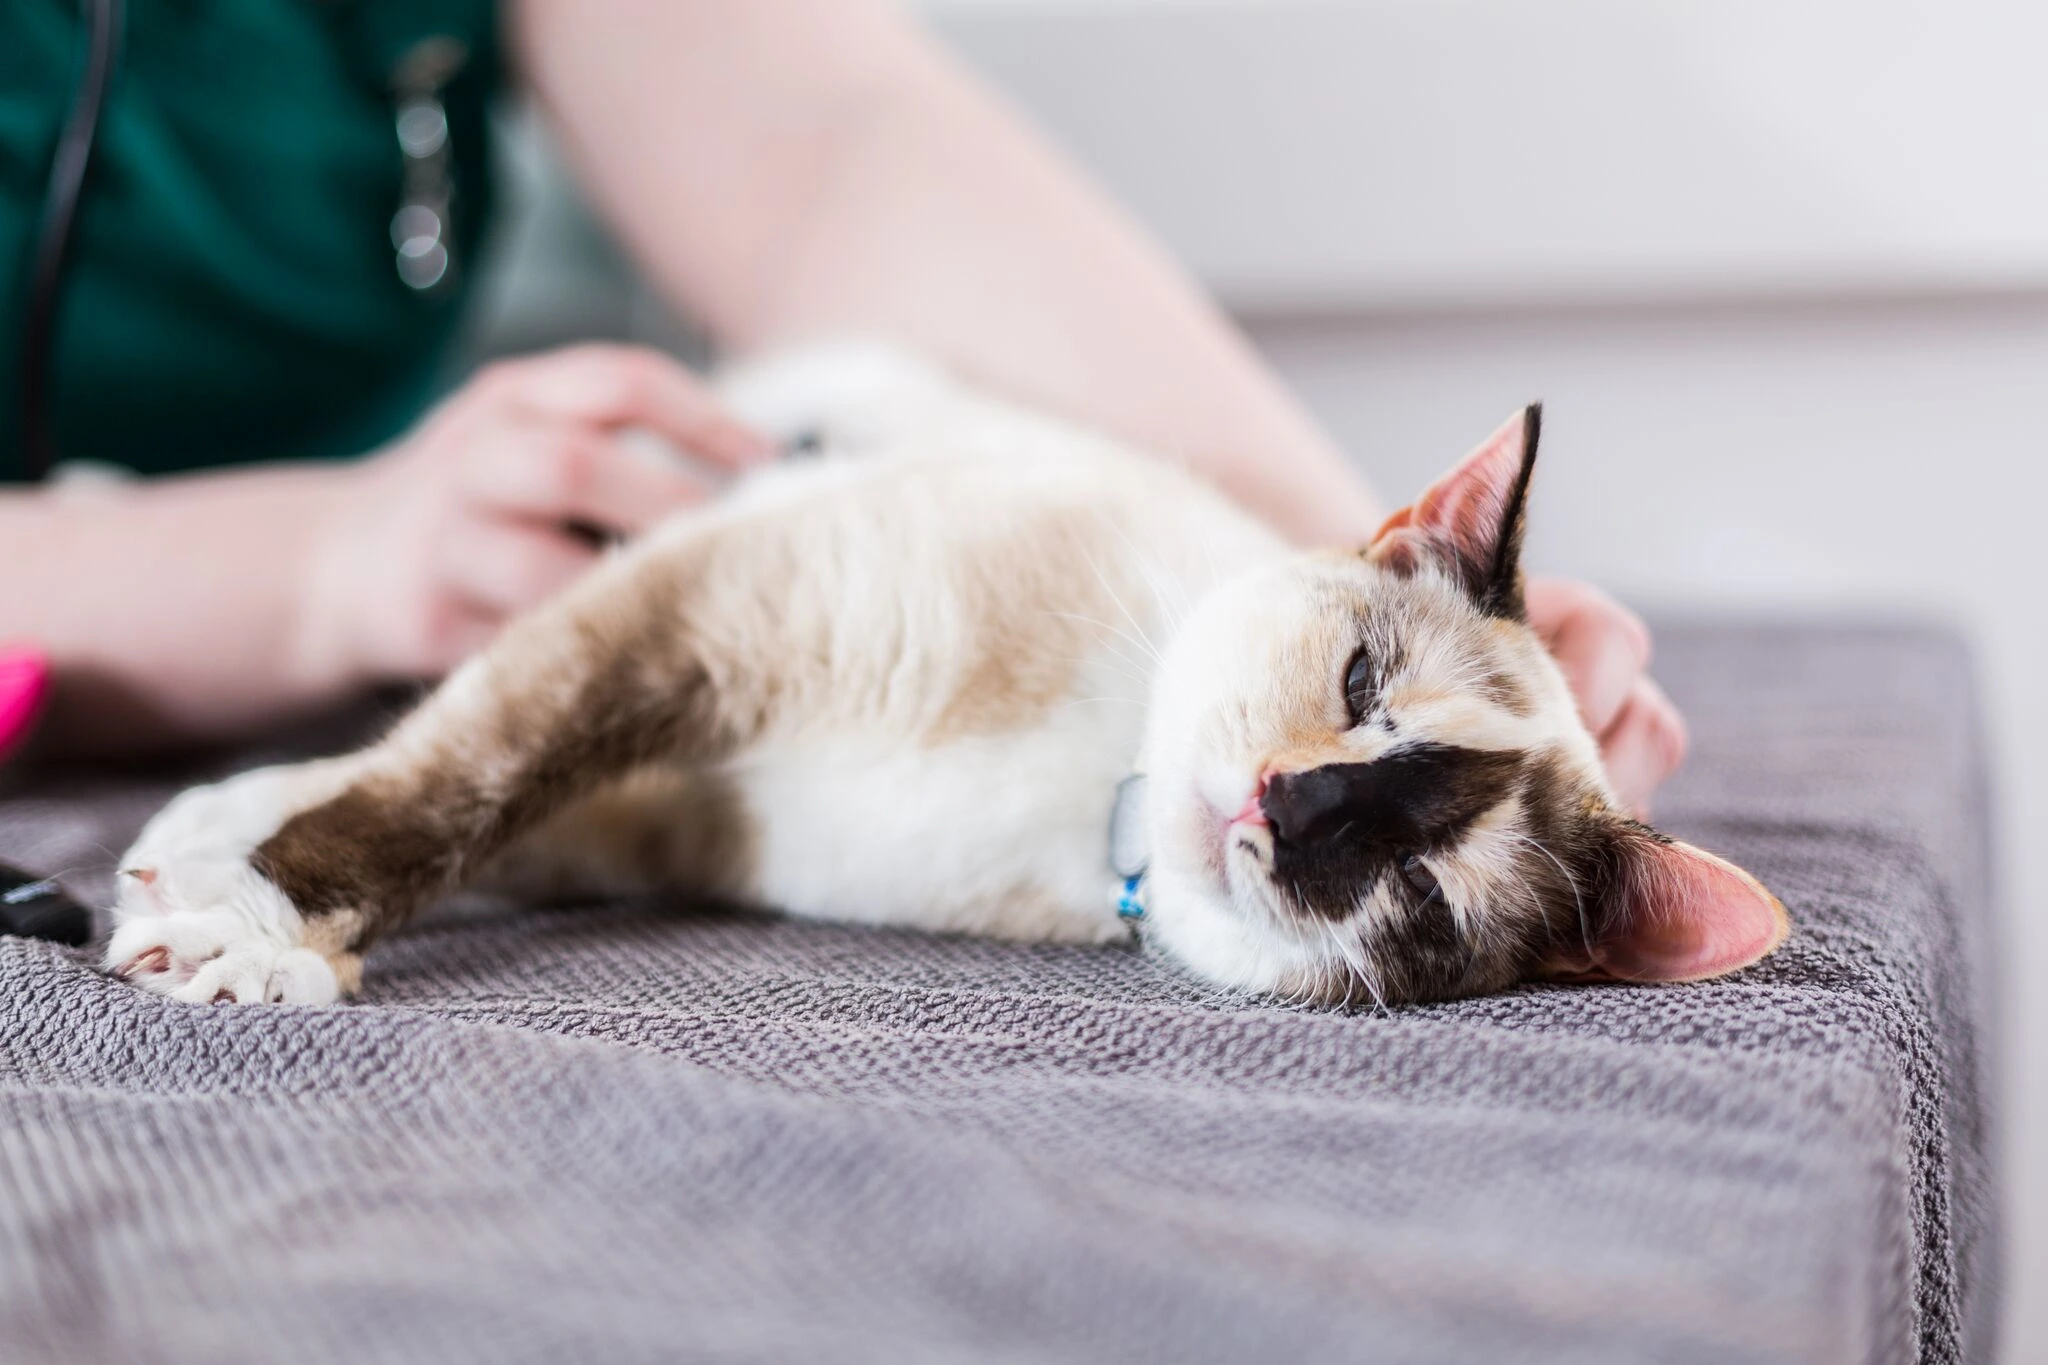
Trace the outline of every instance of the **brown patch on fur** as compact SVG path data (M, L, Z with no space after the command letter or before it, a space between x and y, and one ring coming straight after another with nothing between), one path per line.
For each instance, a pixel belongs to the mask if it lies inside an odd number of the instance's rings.
M751 892L758 863L759 832L731 782L711 772L652 767L639 769L617 783L567 807L512 846L481 875L483 884L530 898L563 900L604 895L629 895L681 886L709 895L744 897Z
M1536 703L1528 688L1509 668L1497 666L1488 670L1478 683L1478 689L1489 701L1516 716L1525 718L1536 713Z
M354 995L361 989L362 973L362 957L356 952L328 954L327 961L337 980L340 993L344 995Z
M300 909L309 934L355 951L435 897L457 887L499 851L573 802L649 760L704 762L722 757L746 737L741 726L760 723L764 708L743 688L745 674L716 659L729 690L713 685L713 646L693 626L687 599L700 588L708 545L688 541L593 576L558 602L516 622L484 657L466 666L366 758L365 775L332 799L294 816L257 850L251 862Z
M361 914L353 910L338 910L306 920L302 936L302 944L329 959L330 963L349 952L350 945L361 938L365 928Z
M1048 708L1067 691L1072 666L1040 655L1020 657L1006 653L992 636L970 662L954 696L926 734L925 742L934 747L971 735L1025 728L1040 719Z
M934 747L968 735L1015 730L1035 724L1069 692L1079 659L1091 648L1104 648L1104 638L1130 629L1093 566L1084 529L1070 515L1053 514L1027 521L1009 534L976 543L953 584L957 608L971 625L963 642L968 657L951 696L923 739ZM1064 612L1046 609L1047 602L1071 604Z
M1404 658L1405 677L1392 668L1385 694L1387 708L1394 712L1428 706L1462 696L1475 696L1517 718L1527 718L1539 712L1542 703L1529 678L1530 652L1541 648L1526 628L1515 622L1493 618L1471 619L1461 605L1455 608L1442 600L1410 594L1395 612L1407 631L1450 644L1439 652L1470 662L1449 673L1415 673Z
M1296 726L1285 737L1286 745L1267 752L1260 765L1262 771L1274 774L1304 772L1332 763L1345 761L1347 754L1334 740L1326 726L1319 732L1304 726Z
M1385 693L1387 709L1396 715L1423 710L1475 693L1489 703L1518 717L1526 717L1535 713L1536 705L1527 688L1505 668L1492 668L1473 681L1460 686L1438 686L1433 682L1411 681L1396 685Z
M1018 882L994 896L960 904L949 918L949 929L1018 943L1099 943L1127 936L1128 932L1122 925L1106 926L1101 921L1076 915L1072 904L1035 881Z

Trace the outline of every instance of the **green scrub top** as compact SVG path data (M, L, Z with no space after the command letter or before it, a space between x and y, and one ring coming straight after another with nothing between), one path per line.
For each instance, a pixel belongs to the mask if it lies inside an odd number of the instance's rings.
M102 459L151 473L266 459L351 455L373 448L403 429L429 401L460 312L462 265L472 263L490 205L486 112L503 76L493 0L127 0L126 35L72 249L54 342L52 406L58 447L66 458ZM8 0L0 6L0 270L6 271L0 346L0 481L23 473L16 389L31 256L53 148L83 67L87 36L77 0ZM423 53L443 57L437 93L448 118L446 184L453 187L454 273L428 293L400 279L392 219L408 196L408 161L397 136L398 86L416 89Z

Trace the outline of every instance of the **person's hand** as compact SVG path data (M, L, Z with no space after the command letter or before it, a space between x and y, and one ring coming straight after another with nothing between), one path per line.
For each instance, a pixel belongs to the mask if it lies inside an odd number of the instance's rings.
M1598 740L1611 785L1637 818L1648 818L1651 794L1683 761L1689 740L1679 712L1646 672L1651 654L1651 635L1640 619L1596 588L1574 581L1530 576L1524 591L1530 622L1558 662L1578 702L1582 718Z
M510 617L552 595L590 568L600 553L597 538L633 536L711 491L683 460L620 435L635 428L712 465L735 470L773 457L771 444L729 415L699 379L661 352L626 346L587 345L489 366L390 447L358 465L334 471L339 490L311 552L301 651L310 672L352 683L439 676L489 640Z

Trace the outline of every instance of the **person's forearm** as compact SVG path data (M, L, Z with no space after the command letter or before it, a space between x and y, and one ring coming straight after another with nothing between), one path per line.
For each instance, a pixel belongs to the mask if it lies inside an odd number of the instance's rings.
M749 313L731 321L749 343L871 328L927 346L975 375L1192 464L1287 533L1308 542L1363 540L1379 522L1378 510L1364 484L1223 318L1176 268L980 92L940 72L926 86L902 93L849 133L815 211L764 275L766 285Z
M1196 287L1139 231L890 6L840 0L779 0L705 14L705 6L607 0L612 22L527 0L528 49L578 162L639 256L720 338L745 348L831 334L881 334L929 349L976 377L1190 463L1282 529L1306 542L1359 540L1372 533L1380 511L1365 484ZM688 44L726 56L724 70L677 73L663 61ZM605 41L612 28L632 34L630 44ZM712 112L722 81L727 117ZM606 136L637 125L638 136Z
M0 641L32 641L51 655L59 681L49 717L50 741L65 752L129 752L154 745L231 736L333 695L340 681L305 656L297 630L311 527L329 470L278 468L129 484L0 492L0 538L7 567L0 585Z

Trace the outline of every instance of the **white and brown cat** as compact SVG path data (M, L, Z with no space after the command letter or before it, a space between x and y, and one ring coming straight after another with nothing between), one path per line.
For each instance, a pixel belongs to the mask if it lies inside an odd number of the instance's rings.
M1111 810L1128 774L1146 775L1128 820L1150 860L1121 901L1153 941L1211 983L1284 997L1389 1002L1459 997L1542 977L1694 980L1753 963L1787 936L1785 911L1751 876L1620 813L1561 675L1524 619L1519 552L1539 411L1519 413L1362 548L1298 553L1184 470L968 389L892 352L844 350L795 356L740 375L726 386L736 410L774 432L812 434L826 453L754 475L720 503L679 516L510 628L381 741L350 756L258 771L184 793L152 821L128 853L107 965L137 985L187 1001L327 1003L358 986L364 947L439 896L481 882L548 896L671 889L773 907L792 915L1049 941L1096 942L1123 938L1107 844Z

